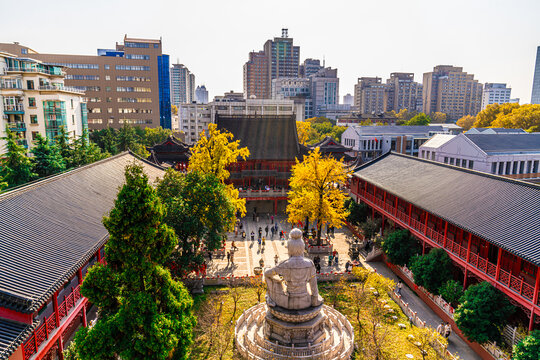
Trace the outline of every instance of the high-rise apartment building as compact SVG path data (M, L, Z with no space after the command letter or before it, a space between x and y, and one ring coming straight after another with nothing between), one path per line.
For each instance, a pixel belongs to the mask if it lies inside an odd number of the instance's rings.
M502 104L511 102L511 88L506 87L506 84L500 83L486 83L484 86L482 98L482 105L481 109L483 110L489 105L497 103L498 104Z
M254 96L258 98L270 98L272 81L274 79L282 77L294 78L299 76L299 65L300 47L293 45L293 39L288 37L288 29L282 29L282 36L267 41L264 45L263 51L249 53L249 60L244 65L244 96L247 98Z
M417 110L417 100L422 98L422 85L414 81L414 73L403 73L397 72L390 74L390 79L387 79L386 83L385 102L384 108L388 111L395 111L396 113L403 109L413 110Z
M322 66L321 65L320 61L321 60L308 58L304 60L303 64L299 66L299 76L302 77L308 77L316 73L324 67Z
M27 47L17 44L0 44L0 51L6 51L15 55L38 60L48 63L66 67L65 84L84 91L88 106L88 122L90 130L110 127L119 128L125 123L147 127L171 127L170 87L169 78L169 56L162 54L162 39L143 39L129 38L125 35L123 44L116 43L115 49L98 49L98 56L84 55L40 54Z
M343 96L343 104L348 105L354 106L354 96L349 93L347 93L347 94Z
M258 52L250 52L248 62L244 63L243 74L244 96L246 98L268 98L271 91L271 83L268 83L268 65L269 59L263 50Z
M66 74L65 67L52 65L0 51L0 137L5 137L5 127L16 133L19 144L27 148L31 148L38 134L53 140L59 133L60 128L62 125L71 137L80 137L87 126L87 110L86 105L83 101L84 91L63 85ZM5 151L3 139L0 145L0 154Z
M329 105L339 105L339 79L337 76L337 69L333 69L329 67L321 69L316 73L309 76L311 96L313 103L313 107L315 111L315 116L320 116L321 109L325 108Z
M379 114L385 112L385 92L386 86L382 83L382 79L378 77L361 77L355 86L354 101L354 105L361 114Z
M537 47L537 52L534 72L533 83L532 93L531 100L531 104L540 104L540 46Z
M171 101L172 105L178 106L184 103L191 103L195 101L195 75L191 73L187 67L182 64L172 64L170 71L171 95Z
M440 65L434 67L433 72L424 73L423 80L423 110L427 115L436 112L441 112L447 114L447 120L457 120L466 115L471 115L475 116L481 109L483 86L474 79L474 75L464 72L462 67L456 67L449 65Z
M205 86L205 85L197 86L197 87L195 91L195 96L196 102L200 104L204 104L208 103L208 92Z

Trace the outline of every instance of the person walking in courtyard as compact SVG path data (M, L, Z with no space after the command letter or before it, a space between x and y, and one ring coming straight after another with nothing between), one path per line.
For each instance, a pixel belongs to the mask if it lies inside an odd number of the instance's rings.
M333 256L331 253L328 257L328 266L332 266Z
M403 281L399 280L396 287L396 293L401 296L402 282Z
M254 241L255 239L255 234L253 230L251 233L251 241Z
M268 234L269 230L268 225L266 225L265 230L265 236L268 237Z
M345 265L345 271L348 273L352 272L351 271L352 265L350 261L348 260Z
M238 225L235 225L234 229L235 235L236 238L238 235Z
M445 326L445 331L444 336L447 340L448 339L452 332L452 330L451 325L447 322Z
M275 233L275 229L273 225L271 228L271 234L273 240Z
M237 246L235 245L235 241L232 241L231 247L231 251L234 251L238 250Z
M276 254L274 258L275 265L277 266L279 261L279 258L277 254Z
M439 335L444 336L445 330L445 326L444 322L441 322L437 328L438 329L436 329L439 334Z
M271 218L271 224L274 224L274 215L272 215Z
M234 265L234 252L230 252L230 261L231 265Z
M259 227L258 232L258 237L261 238L262 236L262 227Z
M264 250L266 238L263 236L262 239L262 246Z
M241 236L242 236L242 240L245 240L246 239L246 235L245 231L242 231Z
M260 237L256 240L258 241L258 246L260 250L261 247L261 238Z
M339 264L339 254L336 250L334 257L334 261L336 266L340 265Z
M227 267L229 266L231 258L231 254L229 250L227 253Z

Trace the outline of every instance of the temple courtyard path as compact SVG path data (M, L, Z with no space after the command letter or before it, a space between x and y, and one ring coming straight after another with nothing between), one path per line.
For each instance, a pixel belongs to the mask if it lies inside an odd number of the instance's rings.
M215 257L208 263L207 276L233 276L240 277L253 274L253 268L259 265L261 258L264 262L264 268L273 267L276 254L279 261L287 259L286 239L291 228L283 214L274 217L274 222L278 224L279 231L283 230L286 234L284 242L279 239L279 232L272 237L270 229L267 236L264 228L273 226L270 215L261 214L258 222L253 220L251 215L242 218L243 229L246 233L246 239L242 240L240 229L237 237L234 233L229 233L226 245L226 252L231 251L232 242L238 249L234 251L234 263L228 262L226 256L220 257ZM335 236L331 238L334 248L338 252L339 264L328 265L328 256L321 256L321 272L324 273L345 271L345 263L350 259L348 253L349 243L354 237L347 228L335 229ZM417 314L421 319L434 328L443 320L410 289L404 284L402 291L402 297ZM456 353L461 359L470 360L481 359L460 337L453 333L449 339L449 344L448 348L452 353ZM361 258L362 265L375 270L382 275L397 282L398 278L383 262L373 262L367 263ZM262 235L266 237L266 246L259 246L257 241L259 227L262 227ZM256 240L251 241L250 235L253 230Z

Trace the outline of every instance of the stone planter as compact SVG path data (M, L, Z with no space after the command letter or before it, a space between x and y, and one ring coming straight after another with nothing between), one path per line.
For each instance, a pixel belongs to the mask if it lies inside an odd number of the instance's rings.
M254 274L258 276L259 275L261 275L263 270L262 267L254 267Z

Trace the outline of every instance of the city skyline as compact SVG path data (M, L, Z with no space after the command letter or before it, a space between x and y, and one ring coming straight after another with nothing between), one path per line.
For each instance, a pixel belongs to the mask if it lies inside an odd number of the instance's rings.
M512 88L512 98L520 98L521 103L530 103L536 50L540 43L540 27L534 16L540 12L540 3L532 1L516 1L510 8L501 1L456 1L451 7L426 1L403 2L395 1L354 3L341 1L331 6L321 1L307 1L262 3L255 7L246 1L221 2L180 4L157 2L151 7L141 1L108 3L96 1L93 7L60 0L54 8L30 7L26 22L28 31L20 32L16 17L6 17L0 42L18 42L41 53L96 54L97 49L106 47L126 34L130 37L149 38L162 38L164 53L186 65L198 78L197 85L205 84L212 97L231 90L242 92L243 65L248 59L249 52L259 50L265 41L280 35L282 28L288 28L289 35L300 48L300 63L307 58L325 59L326 65L339 69L340 94L352 93L358 77L377 76L386 79L393 72L412 72L418 80L437 65L451 65L461 67L482 83L505 83ZM106 5L110 14L122 14L114 21L99 21L103 14L100 10ZM42 19L51 16L63 21L47 23L47 32L41 31ZM176 24L177 13L186 12L201 15L184 17L182 22ZM16 5L4 4L5 12L16 11ZM80 25L92 21L104 25L85 27ZM215 54L224 54L216 64Z

